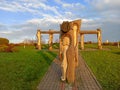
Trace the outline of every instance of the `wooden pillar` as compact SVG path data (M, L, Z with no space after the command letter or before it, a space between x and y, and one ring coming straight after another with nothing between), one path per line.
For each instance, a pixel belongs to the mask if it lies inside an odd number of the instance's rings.
M98 35L97 33L98 45L98 49L102 49L102 43L101 30L99 29L97 29Z
M37 35L36 33L37 39L37 49L40 50L41 50L41 34L40 30L37 30Z
M53 38L53 33L49 33L49 50L52 50ZM49 31L51 31L50 29Z
M84 34L80 34L80 38L81 48L83 51L84 47Z

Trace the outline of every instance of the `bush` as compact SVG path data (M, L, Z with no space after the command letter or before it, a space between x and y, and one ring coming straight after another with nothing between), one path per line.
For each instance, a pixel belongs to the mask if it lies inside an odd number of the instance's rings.
M14 47L10 49L12 50L10 51L14 52L18 52L18 49L15 47Z
M118 45L118 42L115 42L111 45L116 46Z
M92 44L92 41L88 41L86 42L84 43L86 44Z
M5 52L12 52L12 50L13 46L9 45L5 50Z
M104 45L108 46L106 45L117 46L118 44L118 42L110 42L108 43L104 42L103 45Z
M108 43L104 42L103 45L111 45Z
M19 50L15 47L14 46L14 45L0 45L0 52L17 52Z
M3 52L9 47L5 45L0 45L0 52Z
M0 38L0 45L8 45L9 44L9 40L5 38Z
M15 48L13 44L12 45L8 45L8 46L5 50L5 52L17 52L18 51L17 48Z

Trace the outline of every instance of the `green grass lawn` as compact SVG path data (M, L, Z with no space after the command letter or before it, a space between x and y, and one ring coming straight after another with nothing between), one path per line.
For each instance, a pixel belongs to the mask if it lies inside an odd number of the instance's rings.
M95 75L97 79L100 83L102 86L104 90L120 90L120 47L118 50L117 46L106 46L102 47L107 49L106 50L102 50L86 51L82 51L80 52L85 61L86 61L88 65L91 69ZM89 46L90 45L86 46L89 47ZM91 48L91 45L90 46Z
M59 43L53 43L52 46L54 49L59 49ZM42 44L42 49L48 49L49 47L49 45L47 44Z
M54 52L49 51L45 50L40 50L42 51L35 50L33 46L28 46L24 49L23 47L18 47L19 51L17 52L10 53L0 52L0 90L35 90L38 84L45 73L50 65L52 61L56 56L57 54Z
M43 47L44 50L39 51L37 50L32 46L26 46L25 50L23 47L16 47L18 48L18 52L9 53L1 52L0 53L0 90L35 90L40 81L48 69L53 59L56 57L57 53L58 52L49 51L45 49L48 48L48 45L44 46ZM101 50L96 50L88 51L91 49L83 51L80 52L82 56L89 66L102 86L104 90L120 90L120 48L118 49L117 47L113 46L106 46L102 47L105 49ZM93 44L86 44L84 49L89 48L95 49L97 48L97 44L91 45ZM57 49L59 45L58 44L54 44L53 46L56 50Z

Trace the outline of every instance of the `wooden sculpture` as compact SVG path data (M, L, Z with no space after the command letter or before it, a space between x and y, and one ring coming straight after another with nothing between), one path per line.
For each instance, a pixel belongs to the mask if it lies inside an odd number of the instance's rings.
M80 29L81 20L74 20L76 21L69 22L67 21L62 23L60 27L61 28L60 32L61 30L60 41L60 59L62 62L61 66L62 68L62 73L61 80L63 81L67 80L69 84L70 83L74 83L75 77L75 69L78 64L78 36Z

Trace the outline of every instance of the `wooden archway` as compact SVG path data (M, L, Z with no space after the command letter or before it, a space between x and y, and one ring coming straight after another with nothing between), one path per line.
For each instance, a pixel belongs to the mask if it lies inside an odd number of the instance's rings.
M49 50L52 50L53 38L53 34L60 34L60 31L55 31L50 29L49 31L41 31L39 28L37 31L36 37L37 35L37 46L38 50L41 50L41 34L49 34Z
M96 29L98 30L80 30L79 34L80 32L80 38L81 46L80 44L82 51L84 48L84 34L96 34L97 35L98 45L98 49L102 49L102 34L100 29ZM36 37L37 35L37 46L38 50L41 50L41 34L49 34L49 50L52 50L53 36L53 34L60 34L60 31L51 30L51 29L48 31L41 31L39 28L37 31Z
M91 30L87 31L89 30L84 30L80 31L80 36L81 48L83 51L84 47L84 34L96 34L97 35L98 45L98 49L102 49L102 41L101 30L99 29L95 30Z

